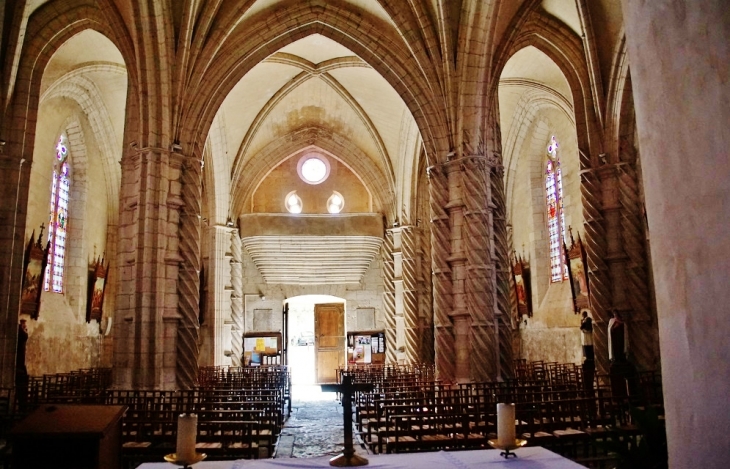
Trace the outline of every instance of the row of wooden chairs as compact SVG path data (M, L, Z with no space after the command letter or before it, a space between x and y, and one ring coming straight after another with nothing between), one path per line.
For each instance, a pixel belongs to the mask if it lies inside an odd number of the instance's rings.
M247 367L219 366L201 367L199 371L199 382L201 388L227 388L238 389L244 387L267 389L276 389L281 391L287 417L291 414L292 398L292 392L291 375L288 366L277 365L275 366Z
M496 437L496 404L500 402L515 402L517 434L528 440L529 444L544 446L591 467L599 467L611 458L604 449L608 440L619 438L636 438L638 431L631 418L630 408L640 405L654 406L661 413L661 378L655 371L639 375L640 393L632 395L611 396L611 386L599 381L606 377L599 377L593 387L586 387L578 367L571 364L560 366L549 363L525 363L514 368L524 370L512 379L498 382L468 383L450 386L433 379L427 382L416 374L402 373L398 379L383 380L376 370L352 375L355 381L374 380L373 391L356 393L354 403L355 421L364 441L373 452L391 452L488 447L488 440Z
M143 462L161 461L164 455L175 451L178 415L191 412L198 416L198 432L197 443L199 451L207 453L209 459L242 459L272 456L277 437L290 411L291 385L288 367L269 367L253 369L216 367L216 369L201 368L200 382L206 385L189 390L170 391L156 390L128 390L110 389L112 375L106 370L87 370L32 378L26 391L18 399L10 389L6 397L6 413L1 413L9 423L3 426L7 430L19 419L42 404L51 403L124 405L127 409L122 420L122 454L125 467L134 467ZM0 407L3 407L2 395L0 395Z

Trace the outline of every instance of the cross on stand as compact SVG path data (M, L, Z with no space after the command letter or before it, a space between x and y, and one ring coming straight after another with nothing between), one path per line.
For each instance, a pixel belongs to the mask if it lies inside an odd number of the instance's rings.
M344 448L343 453L329 460L330 466L343 467L362 466L368 464L368 460L356 454L352 443L352 397L353 393L358 391L365 392L373 390L373 385L369 383L359 383L353 384L351 375L343 373L341 384L327 384L321 385L322 392L337 392L341 394L341 399L343 408L344 428Z

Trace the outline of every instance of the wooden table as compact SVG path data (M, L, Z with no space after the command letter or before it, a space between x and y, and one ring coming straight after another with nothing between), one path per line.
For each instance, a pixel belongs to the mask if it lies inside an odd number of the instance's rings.
M80 469L118 469L120 465L121 437L121 419L127 407L119 405L60 405L48 404L40 407L20 422L10 431L9 436L13 446L13 467L24 468L34 468L51 467L55 469L67 468Z

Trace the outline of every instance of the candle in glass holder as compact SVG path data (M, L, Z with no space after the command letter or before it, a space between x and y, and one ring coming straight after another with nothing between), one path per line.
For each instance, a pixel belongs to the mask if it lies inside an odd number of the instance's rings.
M196 452L197 418L197 414L181 414L178 419L176 455L177 460L182 461L190 462L195 460Z
M515 416L515 404L497 403L497 428L498 444L503 447L512 446L515 444L516 439Z

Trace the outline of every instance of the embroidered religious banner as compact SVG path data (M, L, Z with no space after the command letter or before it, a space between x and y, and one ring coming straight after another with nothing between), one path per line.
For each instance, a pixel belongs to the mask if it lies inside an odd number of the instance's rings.
M513 265L513 274L517 299L517 310L520 315L525 315L532 316L530 285L530 279L529 268L520 256L515 256L515 261Z
M42 290L42 284L45 273L48 260L48 254L49 244L44 249L41 242L43 236L44 224L40 228L40 233L36 241L34 241L35 235L34 230L29 240L26 250L24 260L23 278L21 292L21 313L29 314L32 319L37 319L39 315L40 301Z
M103 315L103 306L104 294L107 281L108 265L104 267L104 258L98 258L90 265L89 274L89 285L87 305L87 314L86 321L95 320L100 323Z
M568 259L569 272L574 308L576 315L585 309L590 309L590 295L586 265L586 254L579 234L577 242L574 242L571 233L571 241L572 245L569 250L565 244L564 247L566 254L566 259Z

